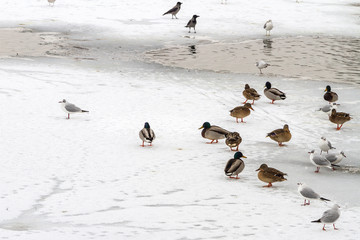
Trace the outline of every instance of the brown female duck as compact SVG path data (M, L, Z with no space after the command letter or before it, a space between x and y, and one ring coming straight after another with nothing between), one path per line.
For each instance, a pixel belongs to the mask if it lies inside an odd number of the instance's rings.
M340 130L342 126L345 122L352 120L351 119L350 114L342 112L338 112L334 109L333 108L330 117L329 115L329 120L334 123L337 124L337 128L335 129Z
M290 140L292 136L289 130L289 127L286 123L282 129L277 129L269 133L268 133L266 137L270 137L273 140L277 142L278 142L279 146L285 146L281 143L290 141Z
M243 118L244 118L251 114L250 109L254 111L250 103L245 103L244 106L240 106L233 108L235 109L230 110L230 114L231 116L236 118L236 122L238 123L238 118L241 118L241 122L244 123Z
M268 185L262 187L271 187L273 182L279 182L287 180L284 176L287 175L287 174L280 171L276 169L268 167L266 164L262 164L256 171L260 171L258 173L258 179L264 182L268 183Z
M231 132L227 134L225 142L227 146L229 146L231 151L238 151L239 146L242 141L242 139L239 133L237 132ZM233 148L236 147L236 149L235 150L231 149Z
M254 101L260 99L261 95L260 96L254 88L249 88L251 87L247 84L245 84L245 88L243 92L242 91L244 98L245 96L246 100L247 101L243 102L245 104L248 100L252 100L253 101L252 104L254 104Z

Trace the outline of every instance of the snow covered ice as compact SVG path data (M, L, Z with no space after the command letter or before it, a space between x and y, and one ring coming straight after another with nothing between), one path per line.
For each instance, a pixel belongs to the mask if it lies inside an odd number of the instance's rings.
M351 81L344 79L291 78L290 74L272 74L273 64L260 76L253 61L253 73L218 71L176 67L173 63L163 65L146 60L146 52L195 45L201 49L208 44L231 44L235 42L258 41L264 38L263 23L271 18L275 26L270 35L273 40L296 37L343 39L359 42L359 6L348 1L322 0L297 1L274 0L241 1L229 0L225 5L219 0L184 1L177 20L161 15L176 3L163 0L150 3L144 0L130 1L101 0L85 1L57 0L52 8L47 1L5 0L1 3L3 11L0 17L0 27L31 34L31 45L22 45L18 32L12 32L19 42L7 49L3 43L0 52L1 151L0 214L0 238L7 239L186 239L231 239L235 237L281 239L355 239L359 237L360 212L358 184L360 180L359 167L360 139L359 110L360 94L358 69L347 69L343 76L352 75ZM246 156L244 169L239 175L240 179L230 179L224 175L225 164L234 154L221 139L218 144L206 144L198 129L206 121L232 131L238 131L243 139L238 149ZM337 149L346 153L341 170L322 169L317 175L307 153L316 147L321 136L326 136ZM329 83L339 96L337 111L349 112L353 118L338 132L326 113L317 110L326 103L323 99L324 89ZM263 96L252 106L254 110L244 123L236 123L228 112L245 101L242 93L246 82ZM256 170L263 162L288 174L287 181L274 183L272 188L261 188L265 184L258 180ZM341 205L341 215L337 223L338 232L330 228L324 233L319 225L310 223L335 203ZM305 182L332 201L328 204L317 201L304 208L302 199L297 192L297 182ZM288 124L293 138L282 147L265 137L268 132L284 126ZM284 92L288 98L273 104L262 94L266 80ZM141 141L138 134L146 121L157 134L153 146L140 147ZM89 114L74 114L69 121L57 102L65 99L87 110ZM188 34L185 25L194 13L200 16L196 27L197 33ZM352 63L358 67L359 59L351 58ZM2 35L0 42L12 42ZM194 56L203 54L198 51Z

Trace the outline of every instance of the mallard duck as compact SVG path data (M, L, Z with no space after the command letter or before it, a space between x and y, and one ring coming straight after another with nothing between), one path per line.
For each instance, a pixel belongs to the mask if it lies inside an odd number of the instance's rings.
M150 143L149 146L152 146L152 142L154 141L155 137L154 131L150 128L150 126L148 122L145 122L144 127L139 133L139 136L142 141L142 145L139 146L145 147L144 142Z
M289 127L286 123L282 129L277 129L269 133L268 133L266 137L270 137L273 140L277 142L278 142L279 146L285 146L281 143L290 141L290 140L292 136L289 130Z
M329 115L329 120L334 123L337 124L337 130L340 130L344 123L351 120L350 114L342 112L338 112L334 109L333 108L330 117Z
M262 181L267 183L269 184L263 187L271 187L273 182L279 182L287 180L284 176L287 175L287 174L280 171L276 169L268 167L267 164L263 164L255 171L259 171L258 174L258 179Z
M245 104L248 100L252 100L253 101L252 104L254 104L254 101L260 99L261 95L260 96L254 88L249 88L251 87L247 84L245 84L245 88L243 92L242 91L244 98L245 96L246 100L247 101L243 102Z
M277 100L284 100L286 99L286 95L283 92L276 88L272 88L270 82L266 82L264 91L264 95L272 101L271 103L274 104L274 101Z
M230 132L229 134L228 132L225 142L227 146L229 146L231 151L238 151L239 145L242 141L242 139L239 133L237 132ZM231 149L234 147L236 147L236 150Z
M202 137L205 138L212 140L211 142L207 142L208 144L212 144L215 140L215 143L218 143L218 140L226 138L226 136L229 132L229 131L215 125L211 126L209 122L204 122L202 126L198 129L203 129L201 133Z
M260 74L263 74L261 69L267 68L267 67L271 65L262 60L261 60L255 63L256 67L260 70Z
M336 102L338 99L338 95L334 92L331 91L331 87L328 85L327 84L325 91L326 92L323 97L325 98L323 99L329 102L329 103L334 102Z
M70 114L77 113L87 113L90 111L84 110L83 110L75 105L66 101L64 98L61 102L60 100L59 103L61 103L61 107L63 111L67 113L68 115L67 119L70 119Z
M309 152L310 156L310 162L318 168L315 171L315 173L319 173L320 168L323 167L327 167L331 169L332 168L331 165L330 161L326 159L323 155L315 155L315 150L313 150Z
M241 118L241 122L244 123L243 118L244 118L251 114L250 109L254 111L250 103L245 103L244 106L240 106L233 108L235 109L230 110L230 114L231 116L236 118L236 122L238 123L238 118Z
M236 152L234 155L234 158L230 159L227 163L224 170L226 175L230 177L231 178L239 179L238 174L240 174L243 170L245 166L244 162L239 158L248 158L245 156L240 152ZM236 178L231 176L235 176L236 174Z

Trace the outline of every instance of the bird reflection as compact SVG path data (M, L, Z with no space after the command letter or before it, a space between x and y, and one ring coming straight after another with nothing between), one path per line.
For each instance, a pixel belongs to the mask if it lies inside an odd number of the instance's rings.
M272 48L272 43L274 42L270 39L267 38L263 39L264 47L265 48Z
M196 46L194 45L190 45L192 46L188 46L190 47L188 48L192 56L193 55L197 53L196 50Z

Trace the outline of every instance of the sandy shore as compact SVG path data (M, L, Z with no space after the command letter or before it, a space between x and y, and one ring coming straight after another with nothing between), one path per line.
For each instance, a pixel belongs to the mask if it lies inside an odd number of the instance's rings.
M56 32L36 32L31 29L27 28L23 28L1 28L0 31L0 58L17 57L37 57L64 56L69 55L70 47L65 36L60 33Z
M211 70L217 72L226 72L256 74L260 72L255 66L255 62L259 60L264 60L272 65L263 71L267 75L278 75L299 78L327 81L341 81L360 82L360 71L357 65L359 60L360 46L360 38L352 38L306 37L278 38L267 37L263 39L246 41L234 43L221 43L186 46L176 46L147 52L145 55L146 60L164 65L190 69L207 70Z

